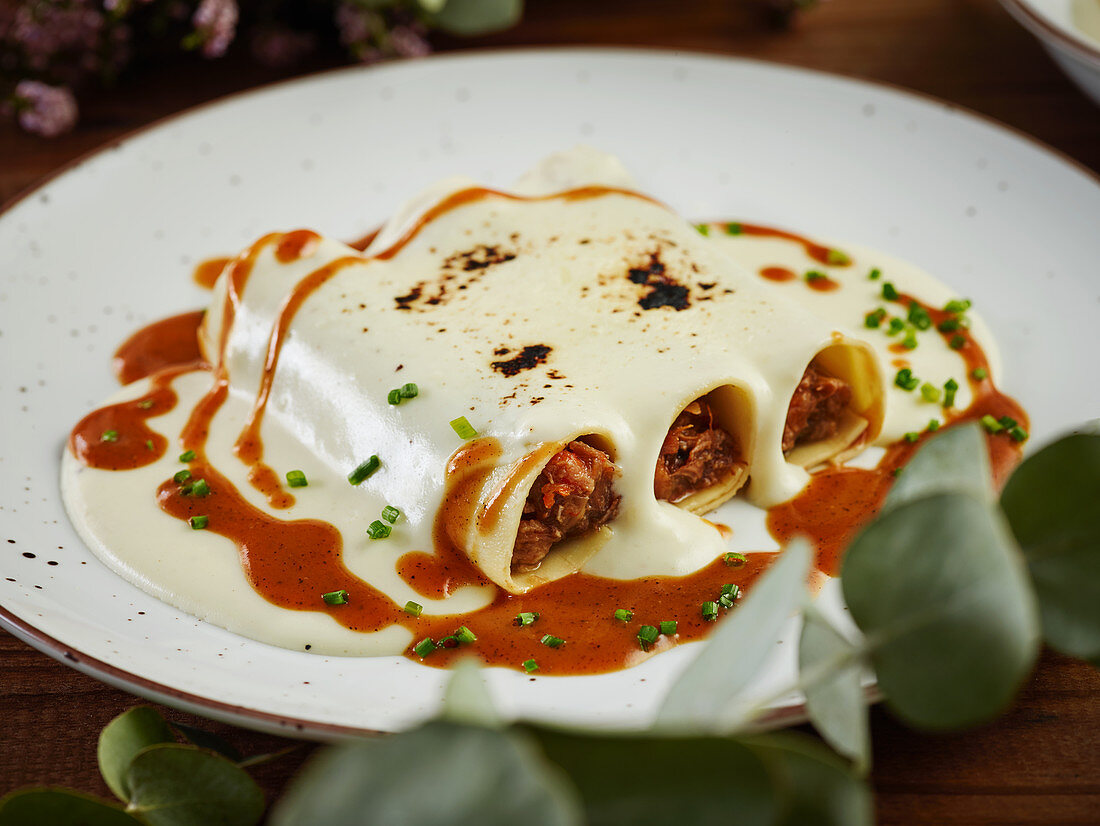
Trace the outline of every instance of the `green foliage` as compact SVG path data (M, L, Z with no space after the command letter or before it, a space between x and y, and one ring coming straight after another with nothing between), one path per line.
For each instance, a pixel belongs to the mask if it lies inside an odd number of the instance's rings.
M451 722L490 727L500 727L503 723L494 707L476 660L467 658L459 661L453 668L444 693L442 718Z
M65 789L43 788L33 788L13 792L0 799L0 826L140 826L140 821L136 820L117 805L77 792Z
M487 33L504 29L516 24L523 15L523 0L447 0L438 11L428 16L430 24L453 34L469 36ZM421 0L421 5L427 9L430 4ZM435 5L439 5L437 0L433 0Z
M980 498L992 498L988 452L984 434L975 422L943 430L925 443L905 466L886 497L880 517L897 506L933 493L957 492L970 494Z
M241 754L229 743L219 736L201 729L177 722L170 724L177 731L189 742L194 745L217 753L236 763L240 763L243 759Z
M1000 500L1011 527L1026 557L1039 603L1044 637L1053 648L1100 666L1100 435L1090 433L1069 436L1047 447L1025 461L1007 483Z
M131 761L138 752L151 745L174 742L175 738L168 724L156 709L148 706L138 706L127 711L114 718L102 731L98 741L97 754L100 772L109 789L122 801L127 802L131 799L126 777Z

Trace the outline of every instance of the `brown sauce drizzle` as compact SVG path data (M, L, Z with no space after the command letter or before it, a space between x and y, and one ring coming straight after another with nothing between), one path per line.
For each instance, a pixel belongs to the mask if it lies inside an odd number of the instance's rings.
M151 375L167 367L201 361L198 339L198 329L205 312L200 310L174 316L155 322L140 329L129 337L115 352L112 363L115 374L121 384L128 384Z
M807 279L807 286L815 291L824 292L828 292L836 290L840 288L840 283L826 276L823 278L817 278Z
M192 280L200 286L206 289L212 289L216 282L227 265L233 261L233 257L216 257L201 261L194 269L192 273Z
M301 232L267 235L226 265L227 286L216 366L179 362L198 352L176 348L186 338L194 345L200 314L194 313L145 328L119 349L119 377L153 375L148 394L139 399L105 407L86 416L73 430L69 446L79 460L92 467L121 470L150 464L165 453L168 440L148 428L144 420L170 411L177 401L170 384L177 374L195 369L212 369L212 387L195 406L179 438L184 449L196 451L188 470L210 486L207 496L185 495L184 486L167 479L155 493L161 509L178 519L207 515L207 529L233 540L251 586L270 603L294 610L324 611L350 630L374 631L399 623L419 638L441 639L466 624L479 638L473 646L433 652L424 662L442 667L461 655L474 655L487 664L521 669L523 661L536 659L540 674L592 674L628 667L671 645L704 637L711 627L700 614L701 603L714 600L726 582L748 588L770 564L774 553L751 554L743 567L730 569L721 559L688 576L614 580L578 573L516 597L500 590L488 607L463 615L413 617L344 566L342 537L336 527L317 520L281 520L252 506L206 458L205 446L212 419L229 393L223 356L235 313L258 253L273 242L280 261L310 254L318 241L314 234ZM877 468L869 470L839 467L818 472L800 495L768 512L768 528L781 543L801 533L818 543L818 568L834 574L851 535L876 513L893 479L893 471L906 463L920 444L901 442L890 447ZM489 584L452 538L466 536L482 486L500 461L500 445L491 439L478 439L459 448L448 463L446 492L434 525L434 553L409 552L398 560L398 573L418 594L443 598L463 586ZM262 469L259 428L283 338L296 311L310 294L347 263L364 259L344 257L304 277L284 303L270 338L264 379L251 416L238 443L238 455ZM984 354L966 329L944 335L964 337L961 349L975 401L964 411L944 411L945 427L986 415L1011 416L1027 427L1026 414L987 379L973 380L972 370L988 366ZM449 210L486 196L519 197L486 189L470 189L446 198L378 258L392 258L430 221ZM988 437L994 479L1001 485L1020 456L1021 447L1002 434ZM650 653L641 652L635 636L640 626L668 620L679 623L675 638L662 638ZM515 468L479 516L481 527L495 523L525 466ZM744 234L780 237L800 243L813 259L829 264L829 249L788 232L741 224ZM587 198L615 192L644 198L633 192L599 186L544 197ZM331 606L322 602L321 593L346 589L349 602ZM519 628L512 618L526 611L539 612L539 621ZM567 640L563 648L552 650L539 642L547 632ZM635 611L634 621L624 624L612 618L616 607ZM949 316L944 311L923 305L936 324ZM116 430L118 440L103 440L102 435ZM897 301L905 306L915 299L903 294Z
M785 282L797 279L797 274L788 268L776 266L761 268L759 274L766 279L777 282Z
M820 263L835 266L847 266L849 263L837 262L830 254L834 249L823 245L803 236L787 231L770 227L745 223L739 223L740 234L762 237L768 237L791 241L800 245L809 257Z

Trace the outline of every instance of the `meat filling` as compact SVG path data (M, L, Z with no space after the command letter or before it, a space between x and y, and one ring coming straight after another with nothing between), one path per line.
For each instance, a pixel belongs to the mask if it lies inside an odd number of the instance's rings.
M654 478L654 492L658 499L676 502L694 492L711 486L728 476L736 466L744 464L740 459L736 443L731 435L715 423L713 412L707 403L698 399L682 411L671 427L663 443Z
M832 437L837 431L841 414L851 401L852 391L847 382L824 373L811 364L807 369L795 391L789 408L782 441L782 449L785 453L799 443L818 441Z
M619 471L607 454L580 441L573 441L552 457L532 486L525 503L512 558L512 572L527 572L537 568L555 544L563 540L592 532L616 517L621 498L613 489L613 482Z

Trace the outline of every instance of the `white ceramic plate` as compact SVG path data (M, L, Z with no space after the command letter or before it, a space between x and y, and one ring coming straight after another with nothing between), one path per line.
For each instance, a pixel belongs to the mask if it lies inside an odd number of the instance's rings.
M196 259L238 249L269 229L306 226L349 239L378 224L401 198L436 178L458 171L504 185L540 156L582 141L620 155L648 190L695 218L741 218L793 228L834 241L863 242L917 262L971 296L1000 339L1008 372L1003 383L1031 412L1034 445L1100 411L1092 360L1100 349L1096 263L1100 258L1100 186L1093 175L1023 137L947 105L882 87L778 66L713 57L632 51L557 50L462 55L325 74L244 94L179 116L97 153L13 204L0 218L0 549L0 621L17 636L88 673L139 694L241 724L324 737L356 730L395 730L434 712L445 673L401 659L328 659L264 646L182 614L115 577L83 547L68 523L58 495L58 460L71 425L113 389L108 356L125 336L143 322L203 305L207 295L188 280ZM603 676L531 679L514 672L491 671L491 689L505 712L565 723L634 727L647 725L669 683L693 654L687 645L625 672ZM754 689L766 693L792 673L789 644L781 647ZM798 713L794 700L778 707L776 720Z

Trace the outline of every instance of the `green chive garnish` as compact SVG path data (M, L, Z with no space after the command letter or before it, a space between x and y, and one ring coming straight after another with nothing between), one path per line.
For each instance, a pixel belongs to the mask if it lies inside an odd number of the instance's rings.
M151 451L155 449L155 446L152 439L147 439L145 443L146 449Z
M522 612L516 616L513 622L518 626L527 626L532 624L539 619L539 612Z
M109 430L104 432L101 436L101 441L108 442L117 442L119 437L118 430Z
M477 637L467 626L461 626L455 631L455 636L461 644L470 644L477 641Z
M1013 440L1017 442L1024 442L1028 437L1028 433L1022 428L1017 425L1011 428L1008 433Z
M815 270L811 270L806 272L804 277L807 282L812 283L817 281L828 280L828 276L824 273Z
M904 436L905 441L909 443L914 443L918 441L921 435L917 432L906 432Z
M925 382L919 389L924 400L931 403L935 403L939 401L942 394L940 389L929 383Z
M417 397L419 392L418 387L415 383L407 383L400 388L400 392L403 399L409 399Z
M208 523L208 516L204 515L190 516L189 523L191 528L195 530L200 530L206 528Z
M177 472L173 477L173 481L177 484L182 484L192 477L191 471L186 469Z
M953 378L949 378L945 383L944 388L944 397L943 406L946 408L954 407L955 397L959 387L958 383Z
M892 318L889 323L887 333L889 335L895 335L903 330L905 326L905 322L899 318Z
M400 512L398 508L390 505L386 505L381 512L382 519L392 524L395 523L400 516Z
M423 659L435 651L437 647L435 642L430 638L425 638L416 644L413 649L414 653L419 657Z
M667 636L675 635L677 632L678 623L675 621L661 621L659 624L659 629L661 633Z
M390 405L399 405L403 399L399 389L393 389L388 392L387 396L387 400Z
M724 555L724 561L727 566L736 568L743 567L747 562L747 558L744 554L736 552L729 552Z
M926 330L930 328L932 324L932 320L929 314L921 305L916 302L910 302L907 315L908 321L920 330Z
M708 224L703 223L695 225L695 229L701 234L705 236L709 235L710 229Z
M895 301L899 298L899 294L894 285L890 282L885 282L883 285L881 294L884 299L890 301Z
M913 376L911 368L903 368L898 371L895 378L895 385L904 390L909 391L915 390L920 384L920 379Z
M701 612L704 620L709 621L714 621L718 618L719 608L716 602L709 601L703 603L701 607Z
M634 613L627 609L616 609L614 612L614 618L619 621L626 623L630 622L633 619Z
M963 313L971 307L971 301L965 299L963 300L952 300L945 304L943 310L949 313L956 314Z
M896 467L891 471L891 475L896 478L902 474L903 468L901 467Z
M420 617L423 610L423 605L411 600L405 603L403 610L410 615L416 617Z
M153 399L145 399L137 402L137 406L142 409L151 409L155 403Z
M547 634L542 637L540 641L542 644L554 649L557 649L561 647L565 644L564 640L553 635Z
M851 264L851 259L848 255L841 251L836 249L829 249L826 256L828 264L836 266L846 266Z
M957 331L960 326L959 319L951 318L940 322L937 326L937 330L944 333Z
M725 233L731 235L740 235L743 231L742 224L735 222L730 222L725 225Z
M868 276L868 280L878 280L881 276L881 270L878 268L873 268L870 272Z
M902 345L905 349L912 350L917 348L918 344L916 336L916 330L910 327L907 331L902 343Z
M933 419L928 422L927 429L930 432L934 432L938 430L941 425L940 421L936 419Z
M1001 416L998 421L1005 429L1010 429L1017 426L1017 421L1009 416Z
M951 349L958 350L965 346L967 340L961 335L956 334L950 339L949 344Z
M529 674L534 672L539 669L537 662L533 659L529 659L522 664L525 672Z
M659 637L659 631L655 626L649 625L642 625L637 634L637 639L642 650L647 652L651 645L657 641Z
M291 487L303 487L308 486L308 481L303 471L299 470L292 470L286 473L287 484Z
M724 584L720 592L722 596L727 596L735 600L740 596L740 587L736 584Z
M348 603L348 591L343 589L322 594L322 600L329 605L340 605Z
M997 419L987 413L980 419L980 423L987 432L991 434L995 434L1001 432L1004 428Z
M358 485L378 470L381 465L381 461L377 455L373 455L362 463L348 475L348 481L353 485Z
M193 450L189 450L181 454L180 454L178 458L180 462L190 462L196 458L196 452Z
M465 416L461 416L449 422L452 428L460 438L467 440L476 436L477 432L468 421Z
M973 379L978 381L985 380L989 375L988 369L983 367L978 367L973 370L971 375Z
M387 538L391 532L391 527L379 520L374 520L368 527L366 532L372 540Z
M885 308L879 308L871 312L870 312L865 315L865 327L873 329L879 327L887 314Z
M210 488L204 479L199 479L190 485L189 488L188 495L199 497L204 497L210 493Z

